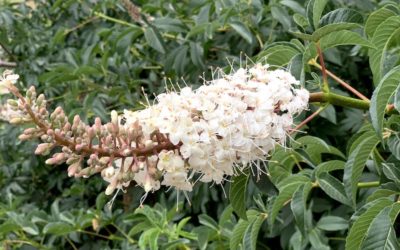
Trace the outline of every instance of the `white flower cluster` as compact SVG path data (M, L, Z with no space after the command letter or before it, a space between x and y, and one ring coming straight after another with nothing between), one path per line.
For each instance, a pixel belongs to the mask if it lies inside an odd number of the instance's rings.
M125 159L125 164L133 166L136 172L133 179L148 192L158 190L161 184L184 191L191 191L194 182L198 179L203 182L214 182L219 185L226 176L233 176L236 172L236 168L246 168L251 163L268 155L277 143L284 144L288 131L293 127L293 116L306 109L308 105L309 93L306 89L300 87L298 81L289 73L283 70L268 70L268 66L258 64L248 69L241 68L231 75L224 75L220 78L206 83L195 91L189 87L181 88L180 93L170 92L157 96L157 103L143 110L133 112L125 111L119 118L125 128L139 125L143 134L143 142L158 144L151 140L154 131L158 131L167 137L172 144L177 145L177 149L168 151L164 150L153 156L147 157L145 161L138 161L132 157ZM115 168L111 167L104 170L103 176L110 184L106 192L110 194L114 190L130 183L125 183L115 186L116 178L121 168L121 160L119 160Z

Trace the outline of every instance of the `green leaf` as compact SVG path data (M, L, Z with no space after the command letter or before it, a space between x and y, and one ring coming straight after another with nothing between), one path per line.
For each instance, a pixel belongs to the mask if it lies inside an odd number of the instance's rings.
M382 136L383 123L386 107L389 102L390 98L394 95L395 90L396 90L400 83L400 65L391 70L383 77L374 91L371 100L370 112L371 116L372 123L380 139ZM399 20L399 26L400 24L400 18Z
M391 211L391 207L387 207L382 209L379 213L372 221L364 241L361 248L364 250L387 250L391 249L393 250L400 249L399 241L397 241L396 234L392 225L392 221L389 215Z
M398 134L393 134L395 135L390 136L387 142L390 151L399 161L400 159L400 138Z
M215 222L215 220L209 216L205 214L200 214L198 218L199 218L199 223L208 227L216 231L217 232L219 231L219 227L217 222Z
M47 234L60 235L65 235L71 232L75 231L74 227L71 225L67 223L63 222L54 222L47 224L43 229L43 233Z
M341 217L335 216L325 216L320 219L317 224L317 227L325 231L335 231L347 229L349 226L349 221Z
M243 237L248 226L252 223L258 218L260 214L258 211L253 210L249 210L245 213L248 218L248 220L246 220L240 219L238 223L235 226L232 233L232 236L229 241L230 249L234 250L243 248L242 244Z
M300 51L295 47L293 45L279 44L274 44L268 47L257 55L257 61L267 62L269 64L273 66L283 66L288 64L291 59L295 56L299 54Z
M296 24L304 29L308 26L309 26L308 20L302 15L298 13L296 13L293 15L293 19Z
M346 30L342 30L340 31L333 32L327 35L322 37L320 41L321 49L323 50L334 47L342 45L359 45L361 46L373 48L375 46L357 33Z
M394 202L386 198L382 198L377 200L371 205L367 209L364 213L359 216L352 226L346 238L346 250L361 250L362 245L371 223L373 220L379 213L384 208L392 205Z
M228 24L243 38L244 38L247 43L252 44L253 42L253 36L251 32L247 26L243 23L239 21L234 21Z
M364 20L362 14L354 10L345 8L340 8L332 11L323 16L320 21L319 24L321 27L324 26L331 24L344 23L351 23L362 24Z
M5 236L10 232L15 232L21 228L15 223L11 221L5 221L7 222L2 222L2 224L0 226L0 235Z
M379 25L374 34L371 41L375 48L369 50L369 59L370 67L372 71L374 78L374 84L376 85L380 81L384 73L385 75L384 69L385 59L387 59L387 51L392 40L398 36L400 31L400 16L394 16L387 19Z
M303 185L299 186L295 193L294 194L291 203L291 209L295 218L296 223L298 227L303 234L305 234L307 230L306 222L305 221L307 210L307 199L312 188L312 182L308 182Z
M282 189L280 187L280 192L279 194L274 201L272 206L270 210L270 224L273 225L277 216L279 212L282 208L285 205L290 201L293 195L298 188L303 182L294 182L284 186Z
M190 51L191 59L194 65L198 67L199 69L203 69L205 68L204 61L204 52L203 48L200 43L196 43L192 42L190 44Z
M349 197L352 203L355 208L356 201L357 185L359 181L366 163L370 155L379 142L379 138L374 134L369 134L369 136L364 139L349 156L344 169L344 175L343 179L347 196Z
M318 28L320 19L322 15L324 9L328 1L329 0L312 0L308 2L307 6L306 13L309 23L313 29L314 30Z
M368 195L367 202L371 202L375 200L380 198L389 197L396 194L399 194L400 192L395 190L387 189L378 189L375 191L369 197Z
M337 160L333 160L331 161L327 161L320 164L317 167L314 171L316 177L318 177L321 173L344 169L345 163L344 161Z
M151 47L159 52L163 54L166 52L161 38L158 36L153 27L146 27L144 32L145 38L150 47Z
M375 131L374 131L372 126L371 125L368 129L368 130L359 131L355 137L353 139L355 140L351 142L351 145L348 149L348 154L350 155L359 145L359 144L367 138L374 135Z
M332 24L328 24L316 30L312 35L310 40L317 42L323 37L326 35L331 34L332 32L344 30L349 30L361 27L359 24L355 23L334 23Z
M317 177L318 182L322 190L332 198L344 204L351 206L351 203L346 194L344 186L340 181L328 173L327 172L323 172L318 176Z
M371 13L366 21L365 26L365 33L366 33L368 37L372 37L376 30L379 25L387 19L392 16L398 15L393 11L391 10L386 7L383 7Z
M396 182L396 183L400 183L400 171L394 163L383 163L382 166L383 172L387 178Z
M160 229L158 228L151 228L151 229L144 231L141 235L139 239L138 244L141 249L149 249L154 250L158 249L158 238L160 234Z
M229 193L229 198L234 211L240 218L247 219L246 214L246 196L247 184L249 177L249 175L242 174L233 177Z
M235 226L233 230L232 236L230 240L230 249L234 250L238 249L242 249L241 247L241 243L245 232L250 223L249 221L244 220L240 220Z
M267 217L265 215L261 214L257 216L255 220L251 220L253 221L247 226L245 233L244 231L243 240L243 248L246 249L250 249L255 250L256 248L256 246L258 234L262 224Z
M400 85L397 89L395 96L394 102L394 106L397 111L400 112Z

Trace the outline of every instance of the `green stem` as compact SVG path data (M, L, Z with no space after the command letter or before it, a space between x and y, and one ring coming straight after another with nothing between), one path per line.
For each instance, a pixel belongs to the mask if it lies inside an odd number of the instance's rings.
M379 181L374 181L370 182L361 182L357 184L357 187L360 188L368 188L377 187L381 184L380 183Z
M317 92L315 93L311 93L310 95L309 102L316 102L329 103L338 106L355 108L359 109L368 110L370 106L370 101L362 100L344 96L332 93Z
M111 225L117 229L129 242L130 243L132 244L135 243L135 240L133 239L128 235L123 231L125 230L123 230L116 225L115 223L111 223Z
M137 28L138 26L133 24L119 19L113 18L103 14L103 13L98 12L94 12L95 15L104 19L107 20L123 25L125 25L131 27L135 27Z
M369 188L378 187L380 186L380 182L378 181L374 181L370 182L361 182L357 183L357 187L360 188ZM313 188L317 188L321 186L320 185L318 181L314 182L313 181L312 186Z

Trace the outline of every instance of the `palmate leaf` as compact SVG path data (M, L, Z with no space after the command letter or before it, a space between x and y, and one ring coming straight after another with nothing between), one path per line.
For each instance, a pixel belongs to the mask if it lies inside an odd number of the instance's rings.
M319 184L322 190L332 198L342 203L343 204L351 206L351 203L346 194L344 186L339 180L328 173L325 172L320 174L317 178Z
M372 132L366 132L368 133L363 140L359 142L359 144L350 155L345 165L344 171L344 175L343 179L347 196L349 197L352 202L354 208L356 203L357 184L359 181L366 163L370 154L380 141L376 134Z
M291 203L291 209L295 218L296 224L304 236L306 232L308 228L308 226L306 221L307 205L307 199L312 188L312 186L311 182L308 182L303 185L300 185L294 194Z
M394 94L400 83L400 66L397 66L388 72L380 81L378 85L374 91L372 96L371 101L370 111L372 123L379 137L382 137L382 131L384 116L387 104L388 104L390 99ZM400 24L400 18L399 20L399 26ZM400 25L399 28L400 31Z
M383 162L382 167L383 172L388 179L392 180L397 183L400 183L400 169L393 163L384 163Z
M247 26L243 23L239 21L234 21L228 24L248 43L251 44L253 43L253 36L251 32Z
M330 12L324 16L319 21L320 15L319 13L318 20L313 21L318 21L318 25L314 25L315 30L312 35L305 34L297 32L291 33L296 36L302 39L317 42L324 36L336 31L344 30L348 30L361 27L362 22L363 24L363 19L362 15L358 12L350 9L342 8ZM324 4L323 1L317 1L321 4Z
M262 224L267 217L263 214L259 214L247 227L244 233L243 237L242 246L243 244L243 249L248 249L255 250L256 248L257 238Z
M394 100L394 106L397 111L400 112L400 86L399 86L396 91L396 92Z
M333 32L327 35L322 37L320 41L322 51L323 50L342 45L359 45L361 46L373 48L375 46L357 33L350 31L346 30L342 30L340 31Z
M385 59L388 58L384 55L386 54L390 44L393 39L400 34L400 16L392 16L387 19L377 27L371 41L375 48L369 50L369 59L370 67L374 77L374 84L377 85L380 81L384 73L383 71L384 67Z
M159 52L163 54L165 54L166 51L163 42L162 38L159 36L153 27L147 27L144 32L145 38L150 47L151 47Z
M246 196L247 184L249 177L249 175L242 174L240 175L234 176L231 185L229 193L229 198L234 211L240 218L247 219L246 212Z
M325 216L320 219L317 224L317 227L325 231L334 231L347 229L349 226L349 221L341 217L335 216Z
M391 207L386 207L380 211L378 215L374 218L369 227L367 234L363 243L361 249L366 250L393 250L400 249L400 245L396 238L396 234L392 225L392 221L390 215L394 207L390 206Z
M307 6L306 13L309 23L314 30L318 28L320 19L327 3L329 1L325 0L312 0L308 2Z
M330 24L337 23L355 23L362 24L363 22L363 18L362 14L357 11L351 9L345 8L340 8L332 11L323 16L319 22L320 27Z
M59 235L65 235L76 230L74 228L72 225L65 222L63 222L59 221L61 222L52 222L48 224L43 228L43 232L46 234Z
M300 179L297 181L291 181L290 184L285 185L281 188L278 189L280 190L279 194L274 201L269 212L270 221L270 225L273 225L277 216L278 216L279 212L282 208L285 205L292 199L293 195L299 187L301 185L305 184L305 180L304 179Z
M393 16L397 15L394 11L388 8L388 5L384 7L379 9L370 14L365 24L365 33L366 33L368 37L372 37L376 30L378 26L388 18L392 16ZM389 5L395 8L398 8L394 5Z
M327 161L320 164L317 167L314 171L315 176L318 177L321 173L344 169L345 163L344 161L336 160L330 160L332 161Z
M394 156L399 160L400 160L400 136L397 134L393 134L395 135L390 136L387 142L389 149Z
M317 42L323 37L326 35L330 34L333 32L343 30L349 30L361 27L359 24L355 23L349 23L343 22L345 23L338 23L328 24L316 30L312 35L311 40L315 42Z
M257 61L267 62L269 64L273 66L282 66L287 65L292 58L297 55L301 53L301 51L295 46L291 44L285 43L277 43L268 47L257 55Z
M357 250L362 249L362 245L367 233L371 223L376 216L386 207L391 206L394 202L387 198L382 198L373 202L373 204L367 204L364 206L368 206L367 210L362 214L356 220L351 227L346 239L346 250Z
M260 212L253 210L248 210L246 213L247 220L240 219L238 223L235 226L232 233L232 236L229 243L230 243L230 249L234 250L237 249L241 249L243 242L243 238L247 228L260 216Z

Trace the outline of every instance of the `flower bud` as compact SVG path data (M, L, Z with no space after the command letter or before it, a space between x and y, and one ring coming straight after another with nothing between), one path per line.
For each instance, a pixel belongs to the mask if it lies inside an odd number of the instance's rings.
M81 166L80 162L77 162L73 164L68 167L68 176L71 177L76 175L81 170Z
M13 99L8 99L7 102L7 104L13 107L18 107L18 101L17 101Z
M101 173L102 177L107 178L111 178L113 175L114 177L115 171L114 167L110 166L108 167L104 169L103 169Z
M45 155L49 154L51 149L53 145L49 143L42 143L38 145L35 151L35 154L38 155Z
M23 141L27 140L32 139L32 135L22 134L20 135L19 135L18 139L22 141Z
M111 113L111 120L112 124L116 125L117 127L118 125L118 113L114 110L112 110Z
M23 119L19 117L15 117L9 120L11 121L8 121L12 124L19 124L23 123Z
M36 102L37 106L41 107L43 105L45 100L45 96L42 94L40 94L37 99Z
M115 191L116 187L117 186L113 185L110 183L107 187L105 191L106 196L107 195L110 195Z
M54 154L52 158L47 159L45 163L49 165L58 165L62 163L66 160L66 155L63 153L57 153L55 154Z

